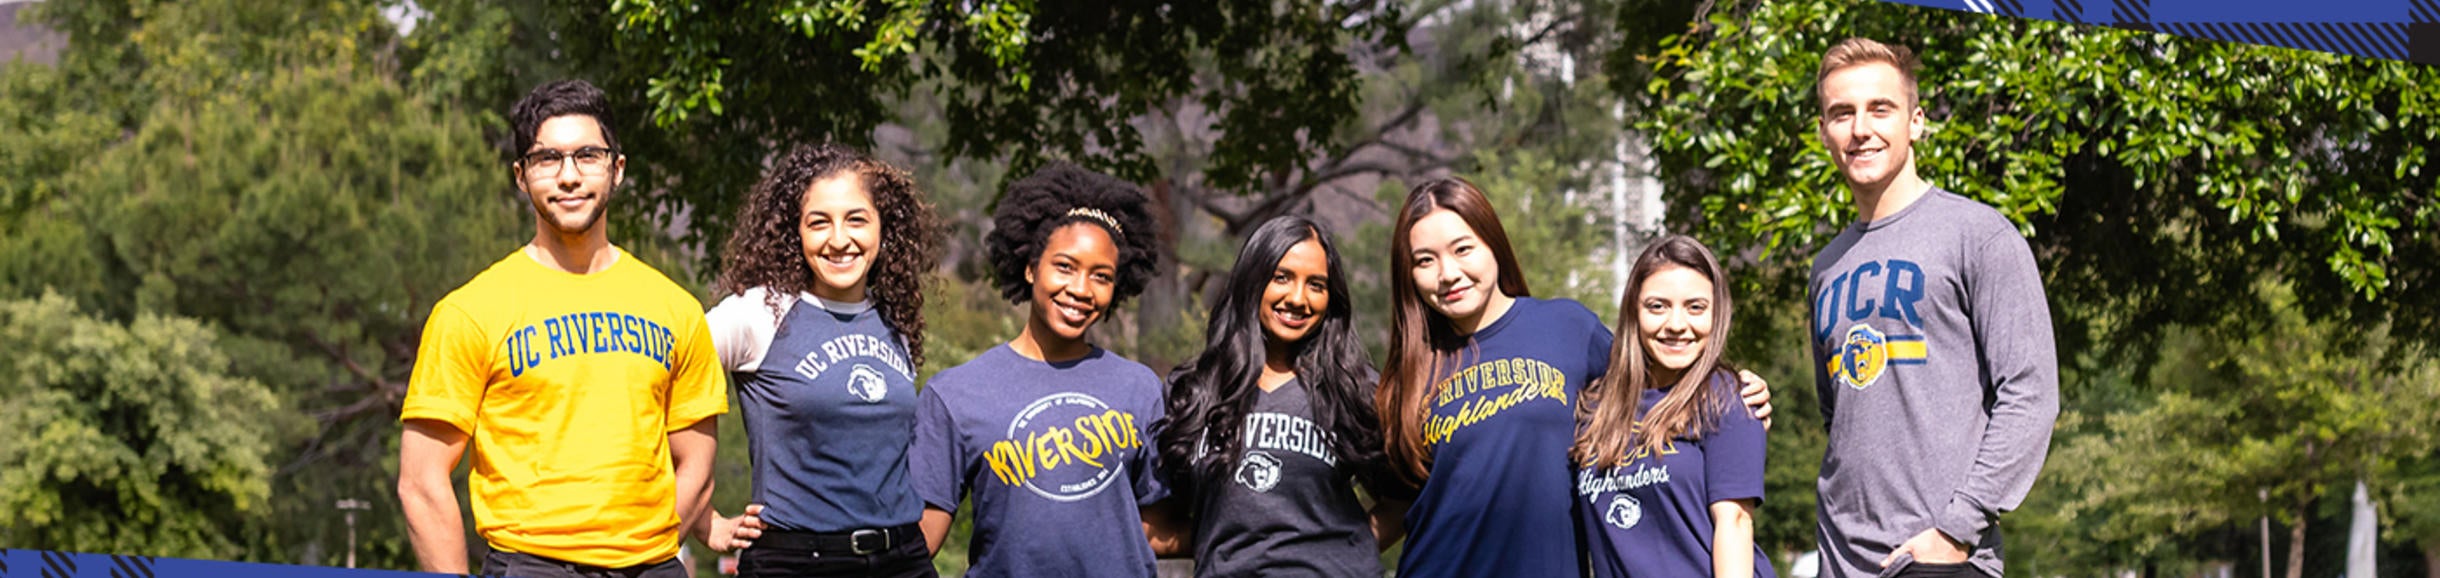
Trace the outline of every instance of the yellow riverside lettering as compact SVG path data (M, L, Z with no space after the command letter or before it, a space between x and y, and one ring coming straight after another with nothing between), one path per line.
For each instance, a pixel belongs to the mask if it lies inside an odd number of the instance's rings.
M1097 468L1107 467L1098 459L1106 454L1143 446L1133 414L1106 409L1103 413L1078 417L1072 422L1073 428L1053 426L1043 431L1028 433L1024 441L1004 440L996 442L984 456L995 477L1011 486L1023 485L1042 473L1070 463L1082 463Z
M1466 393L1504 387L1514 388L1497 396L1469 400L1454 414L1433 416L1427 420L1423 434L1425 445L1436 445L1448 441L1457 430L1483 421L1509 408L1537 399L1547 398L1566 404L1565 373L1537 360L1514 358L1481 363L1456 373L1443 383L1439 404L1444 406Z

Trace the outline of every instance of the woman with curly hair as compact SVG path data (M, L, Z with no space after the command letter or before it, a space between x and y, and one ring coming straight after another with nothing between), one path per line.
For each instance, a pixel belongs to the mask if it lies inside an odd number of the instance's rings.
M718 551L746 547L738 567L742 576L935 576L928 551L918 537L922 506L906 474L916 412L915 375L924 358L923 283L937 262L940 229L929 205L904 171L840 145L799 145L780 158L753 189L727 242L719 284L727 296L706 314L720 359L732 375L741 404L752 464L752 503L737 517L708 516L690 529Z
M1373 401L1375 372L1352 326L1353 299L1338 252L1321 224L1300 216L1281 216L1262 224L1246 239L1208 320L1206 349L1172 373L1167 405L1169 418L1160 429L1161 464L1193 531L1191 541L1198 576L1381 576L1380 548L1397 540L1405 487L1381 477L1387 465ZM1385 499L1367 511L1354 491L1360 482Z
M1460 178L1427 181L1411 189L1396 215L1392 241L1392 332L1387 363L1377 397L1390 462L1405 479L1420 483L1420 491L1404 517L1409 536L1399 566L1400 576L1579 576L1585 573L1582 529L1570 522L1577 394L1607 371L1613 336L1596 315L1574 300L1530 298L1520 265L1496 213L1482 191ZM1768 415L1767 390L1747 373L1749 403Z
M1026 322L1018 336L934 377L921 393L911 465L917 493L924 501L922 528L933 549L940 546L962 501L972 498L971 576L1152 576L1155 565L1145 526L1169 527L1153 505L1168 493L1154 475L1153 426L1162 415L1160 379L1148 368L1095 346L1086 333L1121 302L1140 293L1154 273L1157 226L1140 189L1117 179L1058 162L1012 184L998 205L986 244L996 286L1011 303L1029 304ZM1162 549L1174 549L1175 540L1161 535Z

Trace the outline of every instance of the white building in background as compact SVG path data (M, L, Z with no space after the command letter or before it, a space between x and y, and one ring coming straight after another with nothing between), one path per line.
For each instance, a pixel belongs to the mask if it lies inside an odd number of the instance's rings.
M1592 180L1591 190L1562 190L1562 198L1592 210L1596 218L1607 223L1611 239L1602 256L1611 265L1606 287L1616 292L1626 286L1633 259L1649 241L1662 234L1666 207L1662 199L1663 187L1657 176L1658 164L1648 143L1638 131L1621 130L1609 157L1581 164L1576 169L1599 177ZM1559 48L1555 32L1540 41L1520 47L1517 56L1522 67L1557 79L1563 85L1572 87L1577 78L1575 57ZM1557 16L1546 11L1539 11L1511 25L1510 34L1523 38L1549 27ZM1572 288L1600 282L1597 272L1576 272L1566 281ZM1627 124L1624 101L1609 103L1610 118L1622 127ZM1502 84L1502 100L1513 99L1514 83L1513 78ZM1585 273L1597 276L1591 280L1583 277Z
M66 47L66 36L24 20L22 16L26 9L38 4L40 0L0 0L0 67L5 67L11 62L21 59L27 62L56 65L60 51Z

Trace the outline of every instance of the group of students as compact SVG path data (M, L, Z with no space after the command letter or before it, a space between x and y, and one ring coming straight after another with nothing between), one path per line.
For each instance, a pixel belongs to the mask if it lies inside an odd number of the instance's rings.
M469 566L450 472L472 447L471 505L490 552L484 574L528 576L675 576L681 535L739 555L741 576L934 576L931 560L961 509L972 521L972 576L1152 576L1157 556L1192 556L1202 576L1381 576L1380 551L1403 539L1402 576L1770 576L1773 569L1751 534L1763 484L1768 388L1721 360L1733 310L1726 271L1705 247L1682 235L1658 239L1635 260L1613 329L1575 301L1534 299L1487 193L1459 178L1431 179L1411 189L1394 218L1388 363L1376 370L1356 333L1344 261L1323 224L1292 215L1265 221L1246 239L1208 314L1205 349L1166 375L1094 345L1088 331L1153 279L1160 225L1141 190L1119 179L1057 162L1011 184L996 207L984 249L996 289L1027 312L1016 336L916 386L925 355L924 279L940 262L942 224L905 171L840 145L802 145L777 158L740 211L717 280L724 297L708 311L659 273L608 242L602 215L625 167L602 92L577 80L540 86L512 110L516 181L537 212L537 236L437 303L428 321L403 411L399 493L424 570L464 574ZM1983 349L2034 345L1985 339L1982 318L2039 319L2044 360L2049 330L2036 278L2031 303L1982 302L1983 283L2005 291L1981 248L2023 239L1989 233L1990 209L1919 184L1906 147L1922 130L1906 51L1853 39L1824 59L1822 134L1865 212L1816 264L1816 379L1833 435L1821 482L1825 568L1834 576L1964 571L1998 576L1996 516L2021 500L2046 444L2049 419L1992 385L1991 371L2056 372L1990 363ZM752 464L750 504L727 516L710 504L714 421L735 389ZM1967 467L1921 466L1885 457L1892 435L1925 435L1918 452L1966 452ZM2040 420L2043 443L1999 447L1968 433L2017 427L2006 408ZM1839 74L1896 71L1867 98L1836 91ZM1864 233L1917 211L1955 213L1921 218L1886 243ZM1894 184L1917 207L1876 213ZM1932 354L1947 356L1938 375L1906 377ZM1873 130L1891 119L1912 130L1901 140ZM1855 265L1824 282L1824 261ZM1962 406L1980 420L1939 413Z

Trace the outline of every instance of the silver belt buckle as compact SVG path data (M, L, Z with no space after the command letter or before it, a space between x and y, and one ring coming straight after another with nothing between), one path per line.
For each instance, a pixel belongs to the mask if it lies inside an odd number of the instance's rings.
M883 550L888 547L886 535L883 530L875 529L861 529L852 531L850 537L851 552L857 555L869 555ZM866 545L869 536L875 545L871 546Z

